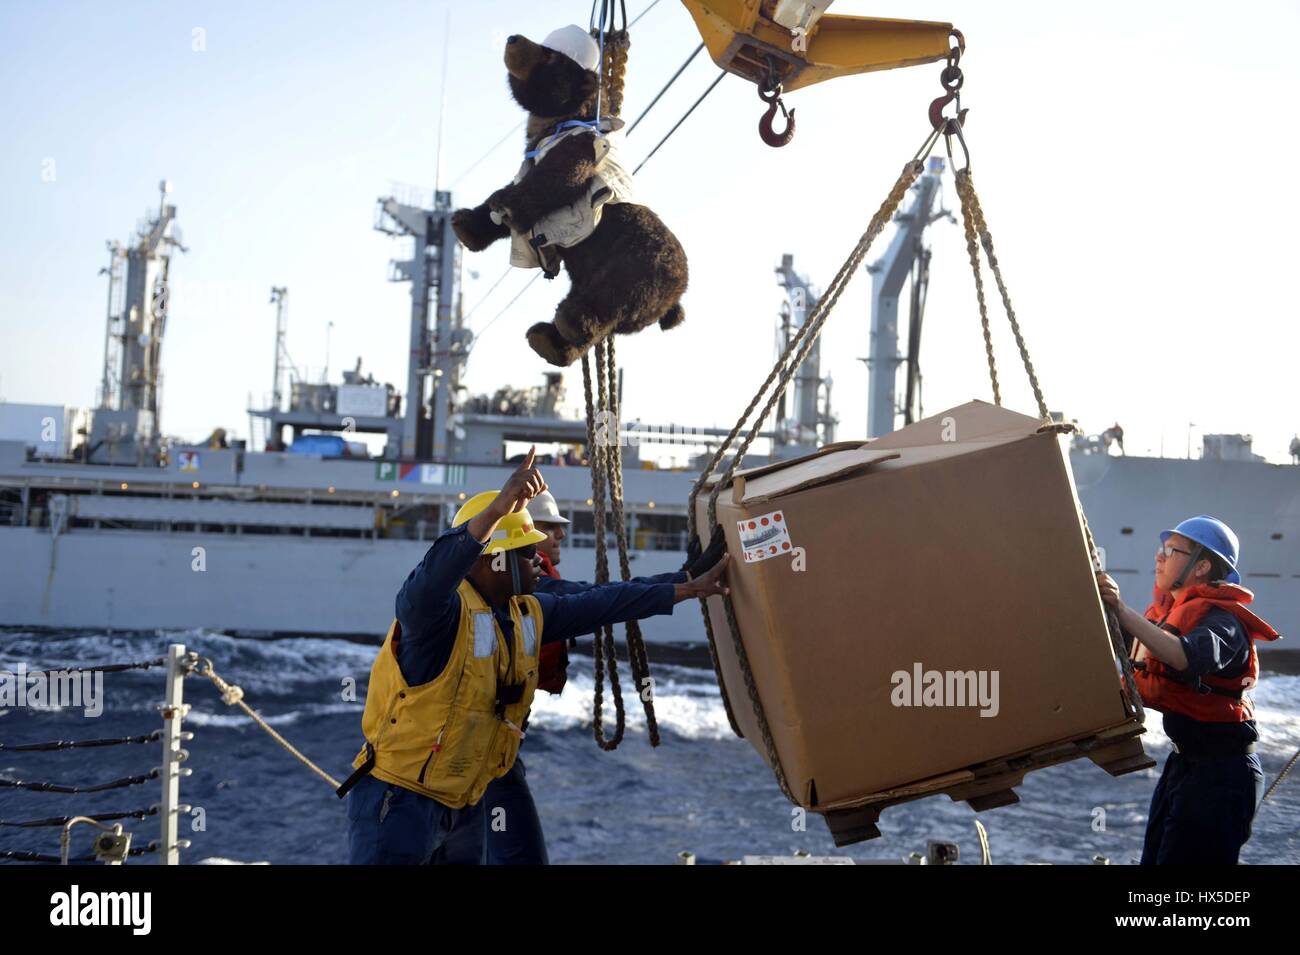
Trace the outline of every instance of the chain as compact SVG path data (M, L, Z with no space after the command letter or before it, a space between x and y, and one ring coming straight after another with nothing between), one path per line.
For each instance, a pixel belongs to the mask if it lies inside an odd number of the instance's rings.
M968 198L972 189L969 174L964 175L959 173L956 177L956 185L960 200L967 250L973 273L985 347L994 400L994 404L998 406L1002 404L984 288L978 250L977 231L973 210L973 202Z
M993 274L1038 406L1039 413L1044 421L1050 420L1050 415L1014 309L1012 304L981 206L973 185L969 168L956 173L958 192L962 196L963 214L964 218L969 204L971 217L979 235L990 269Z

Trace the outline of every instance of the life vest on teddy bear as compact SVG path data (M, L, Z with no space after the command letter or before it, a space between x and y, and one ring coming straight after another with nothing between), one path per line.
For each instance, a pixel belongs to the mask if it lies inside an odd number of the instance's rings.
M559 273L560 265L557 249L572 247L587 239L600 223L602 209L606 204L632 201L633 187L632 175L621 162L619 141L623 120L608 116L598 122L568 120L561 123L533 149L526 152L524 161L513 181L516 185L560 142L573 136L592 135L596 159L595 172L584 195L574 202L544 215L526 232L512 232L510 265L521 268L542 268L549 278Z

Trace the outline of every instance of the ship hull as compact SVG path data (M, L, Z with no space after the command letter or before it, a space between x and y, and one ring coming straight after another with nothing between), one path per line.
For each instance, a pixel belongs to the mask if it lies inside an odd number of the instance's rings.
M253 635L291 634L383 637L392 618L397 590L428 549L429 542L355 539L306 538L81 530L57 536L39 528L0 528L0 625L75 630L185 630L194 628ZM642 626L648 640L687 641L703 640L698 611L693 606L671 617L653 618ZM681 554L646 550L632 559L632 574L646 576L679 569ZM571 580L594 578L595 551L573 548L565 552L560 568Z
M1 527L0 540L0 626L132 630L201 628L247 634L382 635L391 617L395 592L429 546L427 541L217 533L211 534L79 528L57 536L44 527ZM1243 584L1256 593L1255 609L1287 637L1300 631L1300 468L1253 462L1160 459L1073 453L1072 464L1079 496L1107 565L1130 605L1145 607L1153 581L1154 553L1160 531L1191 515L1212 512L1234 526L1242 541ZM686 483L680 473L628 472L628 508L644 500L673 501ZM681 606L673 616L652 619L643 626L649 641L704 642L699 613ZM633 553L632 574L650 575L678 569L683 557L676 551L644 550ZM588 580L594 578L594 550L568 547L561 568L567 579ZM557 483L574 483L565 496L580 494L578 469L563 469ZM1260 646L1266 655L1293 650L1289 639Z

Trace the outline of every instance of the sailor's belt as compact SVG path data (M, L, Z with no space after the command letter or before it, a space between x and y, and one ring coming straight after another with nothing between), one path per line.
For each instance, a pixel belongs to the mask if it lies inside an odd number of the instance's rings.
M1247 755L1256 751L1256 747L1254 742L1246 744L1236 743L1213 743L1209 744L1181 745L1170 740L1174 752L1191 760Z

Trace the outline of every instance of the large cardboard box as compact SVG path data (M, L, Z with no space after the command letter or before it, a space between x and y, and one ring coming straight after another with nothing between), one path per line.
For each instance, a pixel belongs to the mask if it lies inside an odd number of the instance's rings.
M1108 740L1133 738L1141 728L1127 706L1088 552L1064 439L1033 418L975 401L915 423L876 441L834 445L814 455L743 472L719 495L717 512L732 558L728 576L739 631L778 757L795 801L820 812L911 798L985 778L970 767L997 766L1001 777L953 798L1010 787L1032 766L1079 757ZM738 726L761 754L768 758L720 598L712 597L709 609L724 685ZM1120 772L1152 764L1132 742ZM708 539L707 490L696 499L699 528ZM1004 761L1037 751L1041 760Z

